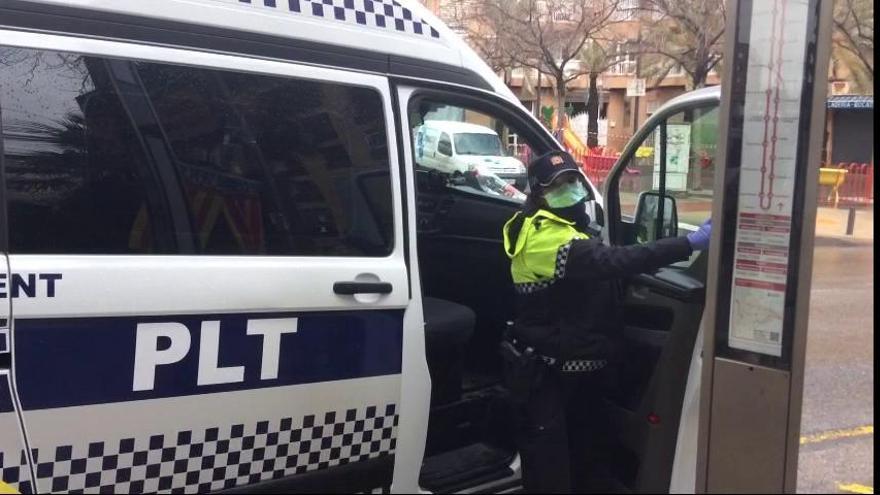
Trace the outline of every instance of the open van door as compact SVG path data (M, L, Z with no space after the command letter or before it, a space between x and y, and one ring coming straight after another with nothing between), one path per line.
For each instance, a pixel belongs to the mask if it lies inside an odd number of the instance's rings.
M698 386L699 375L691 365L700 325L704 305L707 256L705 252L696 252L689 260L630 278L624 285L624 324L622 365L615 393L608 397L620 439L617 463L634 492L669 492L680 429L689 427L681 420L686 388ZM720 91L716 87L685 94L669 102L654 114L630 142L603 185L608 213L607 232L609 242L616 245L646 243L665 237L684 236L711 216Z

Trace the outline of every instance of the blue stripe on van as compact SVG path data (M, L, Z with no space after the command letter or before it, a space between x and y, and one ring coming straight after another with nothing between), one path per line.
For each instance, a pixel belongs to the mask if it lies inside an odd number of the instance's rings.
M16 318L14 355L19 396L23 409L29 410L202 394L398 374L402 361L403 310L268 315L264 314L210 315L152 317L122 317L30 320ZM179 322L190 330L191 349L178 363L156 366L154 390L134 392L133 385L136 333L138 323ZM197 381L201 325L203 321L220 321L218 366L244 366L244 382L197 387ZM297 332L282 336L277 380L260 380L263 340L261 336L246 334L247 320L299 317ZM169 339L159 339L159 349L168 348Z

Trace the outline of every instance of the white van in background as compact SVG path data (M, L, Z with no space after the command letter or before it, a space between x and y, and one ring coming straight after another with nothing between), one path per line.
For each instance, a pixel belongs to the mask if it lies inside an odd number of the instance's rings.
M465 122L429 120L414 130L416 160L423 166L451 174L468 172L480 168L488 171L524 190L526 185L526 167L519 159L507 155L502 140L496 131L484 126Z
M520 465L498 347L506 322L514 318L515 298L501 238L502 225L522 206L522 197L500 186L493 172L509 179L523 176L523 164L504 154L498 139L513 136L526 157L561 149L559 144L467 44L414 0L0 0L0 428L0 489L51 493L364 492L507 492L520 488ZM699 375L689 371L702 309L705 256L627 281L620 381L606 399L615 425L606 459L613 473L635 492L667 492L674 477L694 476L695 463L680 462L678 432L695 424L692 416L680 420L685 392ZM605 180L606 198L590 183L588 208L596 226L614 244L632 244L645 225L657 224L637 202L652 185L650 172L635 180L623 173L637 148L668 122L692 124L695 134L704 110L718 106L717 88L674 100L654 113ZM447 161L430 161L422 136L448 134ZM453 175L474 164L476 174ZM465 115L461 122L437 122Z

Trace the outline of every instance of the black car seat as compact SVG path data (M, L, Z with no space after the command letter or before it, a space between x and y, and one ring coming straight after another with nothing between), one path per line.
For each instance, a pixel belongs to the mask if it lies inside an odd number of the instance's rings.
M476 317L474 311L467 307L447 300L425 297L423 301L425 324L426 356L432 382L431 406L453 403L461 399L462 391L462 378L465 348L474 333Z

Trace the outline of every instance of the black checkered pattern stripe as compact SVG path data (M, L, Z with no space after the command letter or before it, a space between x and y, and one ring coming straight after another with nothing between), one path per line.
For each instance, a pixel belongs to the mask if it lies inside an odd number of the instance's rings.
M555 272L554 275L556 279L564 278L566 271L566 267L571 247L571 243L567 243L559 248L557 252Z
M553 278L545 281L514 284L514 289L519 294L529 294L546 289L553 285L559 279L564 278L566 271L566 267L571 247L571 243L567 243L559 248L557 252L555 266L554 274Z
M567 373L577 373L597 371L605 367L607 364L607 360L570 360L563 363L561 367L561 371Z
M514 287L515 291L519 294L530 294L550 287L555 283L556 279L551 279L551 280L539 282L532 282L515 284Z
M316 18L340 21L362 26L386 29L398 32L421 36L431 39L440 39L440 33L423 19L416 17L411 10L402 6L395 0L227 0L233 2L267 8L271 8L309 16Z
M605 367L607 364L607 360L572 360L561 362L555 358L542 355L539 355L543 362L549 366L558 368L561 372L568 373L577 373L597 371Z
M0 452L0 480L9 485L17 489L20 493L25 494L33 493L30 477L30 473L28 469L24 451L19 451L16 456L5 452Z
M33 449L38 485L43 492L96 493L202 493L275 479L392 454L395 450L398 419L396 406L391 404L384 407L371 407L293 418L259 422L251 425L238 424L227 428L211 428L195 431L180 431L173 435L159 434L144 438L127 438L114 442L96 442L85 445L65 445L50 449Z

